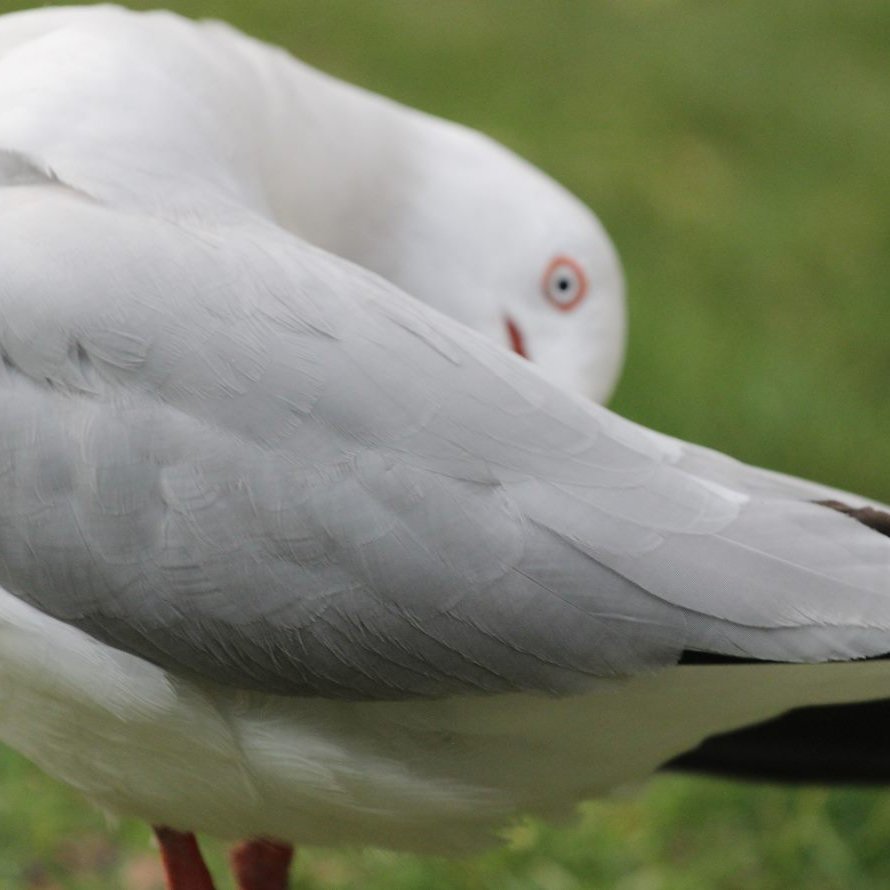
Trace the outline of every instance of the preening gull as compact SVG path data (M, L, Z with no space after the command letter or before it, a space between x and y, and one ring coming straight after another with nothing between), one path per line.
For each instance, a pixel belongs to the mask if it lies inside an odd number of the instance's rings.
M453 261L428 270L469 295L456 321L408 296L425 270L405 246L429 244L429 231L400 230L398 205L373 221L406 241L387 259L385 237L335 244L342 218L333 215L327 236L280 170L299 146L272 136L289 103L288 72L325 79L223 27L105 9L43 11L0 19L0 412L0 672L0 738L101 806L158 825L173 888L208 886L187 832L315 844L361 843L421 852L460 853L497 841L497 831L520 813L560 816L582 799L642 777L706 738L804 705L886 698L890 663L860 660L890 650L890 550L884 508L814 484L769 473L639 427L571 392L562 362L548 361L550 377L465 326L512 343L591 307L620 329L620 272L593 218L552 183L482 139L363 94L343 118L374 132L378 115L464 145L463 167L482 164L498 199L478 213L479 231L455 233ZM511 281L528 290L528 317L492 311L489 329L471 314ZM502 212L510 222L511 258L490 251ZM138 114L118 103L122 72L141 98ZM620 353L605 340L595 360L608 379ZM447 238L432 184L426 224ZM547 226L527 229L528 201ZM251 139L230 142L236 123ZM435 307L436 284L422 295Z

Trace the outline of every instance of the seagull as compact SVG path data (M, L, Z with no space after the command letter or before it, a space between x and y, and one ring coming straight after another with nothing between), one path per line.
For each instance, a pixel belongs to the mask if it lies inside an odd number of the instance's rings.
M513 340L502 305L490 314L490 332L436 310L434 283L422 303L406 292L421 263L387 267L378 247L332 244L287 212L287 180L273 174L287 146L266 156L262 108L251 103L234 58L250 43L226 28L104 10L43 11L0 19L0 467L0 738L101 807L155 825L173 890L212 887L192 833L259 840L273 862L290 844L368 844L423 853L460 854L486 846L520 813L562 817L580 800L640 779L707 738L799 707L887 698L890 642L890 515L883 506L815 484L771 473L640 427L568 390L560 361L546 374L483 334ZM541 218L572 200L516 160L505 189L456 240L452 264L429 269L459 287L462 267L498 230L487 214L505 213L517 256L497 269L528 292L528 315L507 316L536 349L542 286L559 303L566 269L551 267L554 231L529 231L515 204L539 208ZM556 320L596 305L593 266L604 245L585 210L555 256L584 271L582 298ZM479 314L493 282L473 267L464 311ZM500 169L503 151L467 136L484 170ZM241 111L253 114L250 146L225 139ZM140 102L138 113L120 102L121 71ZM222 80L219 95L195 74L207 66ZM277 83L271 69L255 63L263 84ZM191 127L155 126L168 114ZM541 253L545 274L524 275ZM281 114L282 96L269 101L270 120ZM599 368L616 364L605 343ZM404 246L425 241L409 226ZM246 69L264 53L244 49Z

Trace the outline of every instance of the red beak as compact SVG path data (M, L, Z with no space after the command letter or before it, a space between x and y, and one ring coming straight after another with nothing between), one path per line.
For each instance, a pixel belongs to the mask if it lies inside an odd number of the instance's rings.
M513 351L524 358L529 359L525 344L524 338L521 330L513 320L509 316L505 316L505 322L511 347Z

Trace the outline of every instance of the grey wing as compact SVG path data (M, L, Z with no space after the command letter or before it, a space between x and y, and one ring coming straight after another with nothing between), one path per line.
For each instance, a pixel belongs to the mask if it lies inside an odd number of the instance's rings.
M531 689L559 692L580 688L595 677L625 675L675 662L684 647L786 661L858 657L889 648L888 540L800 497L763 497L675 465L667 441L552 387L526 365L355 267L317 251L257 220L200 227L120 214L48 186L18 189L0 212L0 244L7 259L1 303L3 370L0 386L0 584L35 606L103 640L168 668L243 687L293 694L383 698Z

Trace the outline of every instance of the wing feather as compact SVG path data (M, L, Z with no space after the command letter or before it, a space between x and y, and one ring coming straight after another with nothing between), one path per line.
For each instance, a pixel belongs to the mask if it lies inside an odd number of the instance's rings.
M890 540L838 512L813 503L824 489L771 476L645 430L549 385L533 369L364 271L310 247L256 217L174 223L112 209L50 184L6 188L0 221L4 273L0 285L0 417L0 582L22 599L108 643L172 669L238 686L282 693L376 699L514 690L572 691L599 677L622 676L674 663L686 648L757 658L810 661L868 656L890 649Z

